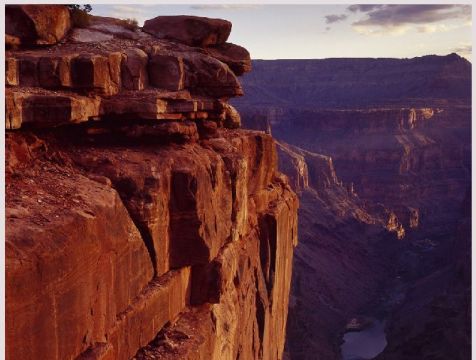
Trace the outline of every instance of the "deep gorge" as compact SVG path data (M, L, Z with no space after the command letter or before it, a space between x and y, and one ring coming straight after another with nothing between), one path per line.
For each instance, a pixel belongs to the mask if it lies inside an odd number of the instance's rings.
M115 18L87 15L87 24L75 24L74 9L61 5L6 5L5 67L6 291L6 356L8 360L42 359L113 360L117 359L262 360L335 360L354 357L342 342L369 333L385 345L375 360L465 360L470 358L471 296L471 63L455 54L401 59L252 60L247 49L227 41L233 25L227 20L190 16L159 16L145 21L143 28Z
M248 96L233 102L241 112L244 126L272 134L278 140L280 168L289 178L300 199L299 220L299 244L295 252L286 352L290 359L321 359L339 359L342 336L349 321L357 316L369 316L387 320L385 328L388 345L378 359L469 359L470 299L470 234L471 142L470 63L454 54L446 56L428 56L411 59L346 59L253 61L254 71L243 78L243 86ZM269 81L278 72L280 76Z

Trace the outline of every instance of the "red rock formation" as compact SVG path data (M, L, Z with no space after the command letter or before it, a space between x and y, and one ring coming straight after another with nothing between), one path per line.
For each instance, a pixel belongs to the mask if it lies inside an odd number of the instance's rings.
M241 86L229 66L199 49L157 39L140 31L126 40L108 19L95 18L87 33L72 32L64 42L47 49L7 51L6 126L7 233L6 242L6 353L10 360L31 358L66 359L194 358L199 359L282 359L291 277L293 248L297 243L297 199L284 176L277 172L277 157L273 137L259 132L239 130L240 116L225 100L241 93ZM110 35L110 40L97 44L98 32ZM208 39L214 38L216 29L210 28ZM227 39L219 35L219 44Z
M71 24L69 11L66 6L58 5L45 5L41 8L34 5L5 5L5 34L6 32L5 42L7 46L30 45L48 45L55 44L61 40L66 34L70 30Z
M144 31L153 35L160 39L164 39L181 42L187 45L194 46L205 47L211 45L219 45L225 43L231 31L232 26L231 22L220 19L214 19L192 16L159 16L144 22Z

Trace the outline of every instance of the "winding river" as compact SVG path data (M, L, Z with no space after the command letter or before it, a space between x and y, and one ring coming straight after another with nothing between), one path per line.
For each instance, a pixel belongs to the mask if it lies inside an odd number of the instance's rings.
M341 346L342 360L355 360L372 359L383 351L387 344L384 328L385 328L385 321L375 320L371 326L363 330L356 332L354 331L345 333L343 338L344 342Z

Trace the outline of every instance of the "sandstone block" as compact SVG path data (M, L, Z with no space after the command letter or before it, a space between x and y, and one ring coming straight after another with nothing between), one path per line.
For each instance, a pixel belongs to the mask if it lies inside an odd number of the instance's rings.
M210 55L224 63L226 63L234 73L238 76L242 75L243 73L251 71L251 61L249 52L244 48L238 45L230 43L225 43L223 44L217 45L206 48L206 50Z
M39 84L44 88L50 88L71 87L71 77L70 64L71 56L62 56L60 57L43 57L39 59L38 64L38 76Z
M6 129L17 129L21 127L22 121L22 105L25 95L21 93L12 92L10 91L6 91L5 96L5 123Z
M7 35L17 38L19 43L23 45L47 45L56 44L64 37L71 27L69 10L66 6L60 5L7 5L5 8L5 31Z
M99 115L99 107L100 103L99 99L80 96L73 94L55 94L46 92L44 93L27 93L20 91L6 91L6 127L10 129L20 128L24 124L35 127L44 127L55 126L70 123L77 123L87 121L91 118Z
M5 61L5 81L7 86L13 86L18 85L19 81L18 76L18 61L14 58L7 58Z
M150 83L152 86L164 89L176 91L182 90L184 87L184 65L181 57L172 55L167 55L157 54L152 56L148 64L148 68Z
M192 46L206 47L206 46L225 43L231 31L232 24L228 21L220 19L213 19L204 17L190 16L158 16L158 17L145 21L143 29L144 31L153 35L160 39L166 39L183 43Z
M19 65L19 82L21 86L28 87L34 87L39 86L38 69L38 61L39 61L38 57L31 56L21 57L23 58L18 59Z
M134 90L142 90L148 86L148 75L147 68L148 58L147 54L143 51L139 49L127 49L123 57L121 67L122 80L122 84L125 89Z
M116 117L114 118L143 119L161 119L166 112L167 108L167 102L161 99L157 94L144 92L145 93L139 93L129 97L129 94L122 94L103 99L101 105L101 115L104 117L109 118Z
M226 98L243 95L243 91L239 82L236 76L227 65L210 56L199 53L183 53L183 59L185 66L185 87L193 93L219 98Z
M23 100L22 107L22 124L29 124L40 127L45 126L59 125L67 123L74 123L88 121L90 117L97 115L99 111L99 103L94 99L84 97L74 96L36 95L30 95Z
M117 93L121 86L121 61L122 57L121 53L111 53L107 55L87 54L82 54L76 57L71 60L71 78L73 88L89 90L96 90L105 95L112 95Z

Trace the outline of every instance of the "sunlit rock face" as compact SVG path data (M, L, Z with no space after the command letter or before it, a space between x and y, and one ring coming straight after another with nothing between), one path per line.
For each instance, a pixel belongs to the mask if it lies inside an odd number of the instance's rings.
M469 351L469 319L467 309L470 285L467 280L469 251L469 235L462 230L467 220L461 210L471 183L471 63L454 54L446 56L428 56L411 59L342 59L253 61L253 74L246 75L242 81L245 92L251 96L233 100L233 104L240 110L243 126L273 134L279 140L279 165L300 195L300 244L296 250L287 343L289 355L294 359L338 358L340 342L348 317L375 311L385 314L388 345L381 358L431 358L431 354L445 359L452 350L456 359L465 359ZM310 168L313 160L327 158L338 181L329 181L331 172L319 170L320 178L313 183ZM369 235L369 219L374 219L372 227L381 229ZM453 318L448 328L443 325L443 318ZM424 329L435 323L435 332L427 333ZM415 291L421 284L426 291ZM383 304L393 303L382 311ZM441 312L433 311L436 305Z
M8 359L80 359L282 359L294 249L297 243L297 215L298 201L286 178L277 171L276 145L270 134L240 129L240 114L226 101L243 93L236 75L250 70L249 53L236 45L225 43L232 24L220 19L193 18L204 26L197 35L184 18L154 19L153 23L173 26L165 37L126 28L117 19L93 17L88 28L74 28L56 45L38 48L22 42L6 51L6 353ZM57 16L38 4L34 11L43 11L42 17Z

